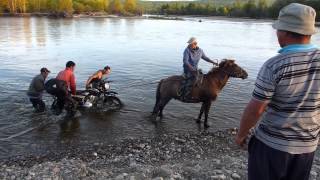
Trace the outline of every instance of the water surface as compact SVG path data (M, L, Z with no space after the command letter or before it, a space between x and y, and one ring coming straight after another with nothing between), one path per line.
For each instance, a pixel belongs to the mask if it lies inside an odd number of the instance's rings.
M177 101L171 101L165 110L165 117L156 127L148 118L154 105L156 84L145 84L157 81L168 76L182 73L182 53L190 36L198 37L200 47L204 49L205 53L213 59L232 58L250 74L247 80L231 79L220 95L210 111L209 120L212 126L209 131L238 126L240 117L245 105L249 101L257 73L262 64L269 58L275 55L279 49L275 35L270 22L210 20L206 19L201 23L194 19L183 21L136 19L104 18L64 19L30 18L0 18L0 150L0 158L27 153L41 153L56 147L62 148L71 144L77 146L99 142L107 143L124 138L146 136L159 136L163 133L193 131L199 131L198 125L193 120L198 115L200 104L184 104ZM77 64L76 69L77 85L79 89L83 88L88 76L98 69L108 65L112 67L112 74L109 79L115 80L111 87L118 92L125 106L120 112L106 113L84 113L67 125L61 125L62 116L54 116L49 112L41 115L35 114L25 94L31 80L39 71L40 67L47 66L52 72L49 78L55 77L58 72L63 69L67 60L74 60ZM206 72L211 69L211 65L203 61L199 65ZM320 45L320 36L316 35L312 41L316 44ZM52 98L46 95L45 100L49 106Z

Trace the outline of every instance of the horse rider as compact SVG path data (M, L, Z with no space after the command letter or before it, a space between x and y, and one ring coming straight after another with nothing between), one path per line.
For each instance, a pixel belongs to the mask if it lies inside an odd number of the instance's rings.
M105 76L106 76L110 74L111 72L111 68L109 66L105 66L102 70L99 70L92 75L90 76L86 82L86 89L95 88L97 89L104 75Z
M188 99L191 93L193 85L197 77L198 73L198 64L201 58L202 59L214 65L218 64L212 60L208 57L207 57L202 49L198 47L197 39L195 37L191 37L187 43L188 43L188 45L184 51L183 56L184 81L181 90L181 95L183 99L184 100Z

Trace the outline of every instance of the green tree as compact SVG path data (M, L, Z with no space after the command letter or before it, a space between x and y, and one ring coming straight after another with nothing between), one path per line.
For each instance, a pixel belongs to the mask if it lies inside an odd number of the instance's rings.
M27 0L17 0L17 8L18 12L23 13L27 12Z
M258 3L258 9L257 7L258 11L257 9L258 13L257 16L260 17L266 17L268 13L268 4L267 0L259 0Z
M243 9L246 15L250 17L256 17L257 8L255 0L250 0L244 5Z
M47 8L46 11L48 12L52 12L57 13L58 12L58 8L59 2L58 1L60 0L48 0L47 4Z
M3 13L7 11L8 9L8 1L4 0L5 1L0 1L0 13Z
M109 11L113 14L121 14L123 10L123 7L120 1L121 0L112 0L110 3L109 7Z
M52 0L29 0L28 5L28 11L31 12L39 12L43 11L46 12L50 9L48 9L48 4L49 2L47 1L54 1Z
M14 13L12 14L17 13L17 0L7 0L8 2L8 6L10 13Z
M66 13L70 15L73 13L73 1L71 0L58 0L58 12L62 12Z
M75 13L82 13L86 11L86 6L80 2L76 1L73 3L73 8Z
M124 5L124 10L131 13L136 13L137 9L137 5L136 0L125 0Z
M229 11L227 7L224 7L222 6L218 8L218 11L219 15L226 16L229 14Z

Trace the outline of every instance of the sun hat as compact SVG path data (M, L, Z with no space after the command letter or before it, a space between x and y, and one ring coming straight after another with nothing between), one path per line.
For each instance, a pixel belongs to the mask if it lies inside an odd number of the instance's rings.
M309 6L297 3L292 3L288 5L281 9L279 14L278 19L273 25L273 29L288 31L304 35L311 35L316 33L317 32L315 26L316 11L311 7Z
M195 42L197 42L197 39L195 37L191 37L188 41L188 42L186 43L191 44Z

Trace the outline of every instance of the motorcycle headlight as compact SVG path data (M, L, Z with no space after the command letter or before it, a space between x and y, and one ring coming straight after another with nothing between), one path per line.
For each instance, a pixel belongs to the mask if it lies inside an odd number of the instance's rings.
M107 83L105 84L104 85L105 89L108 90L110 89L110 85Z

